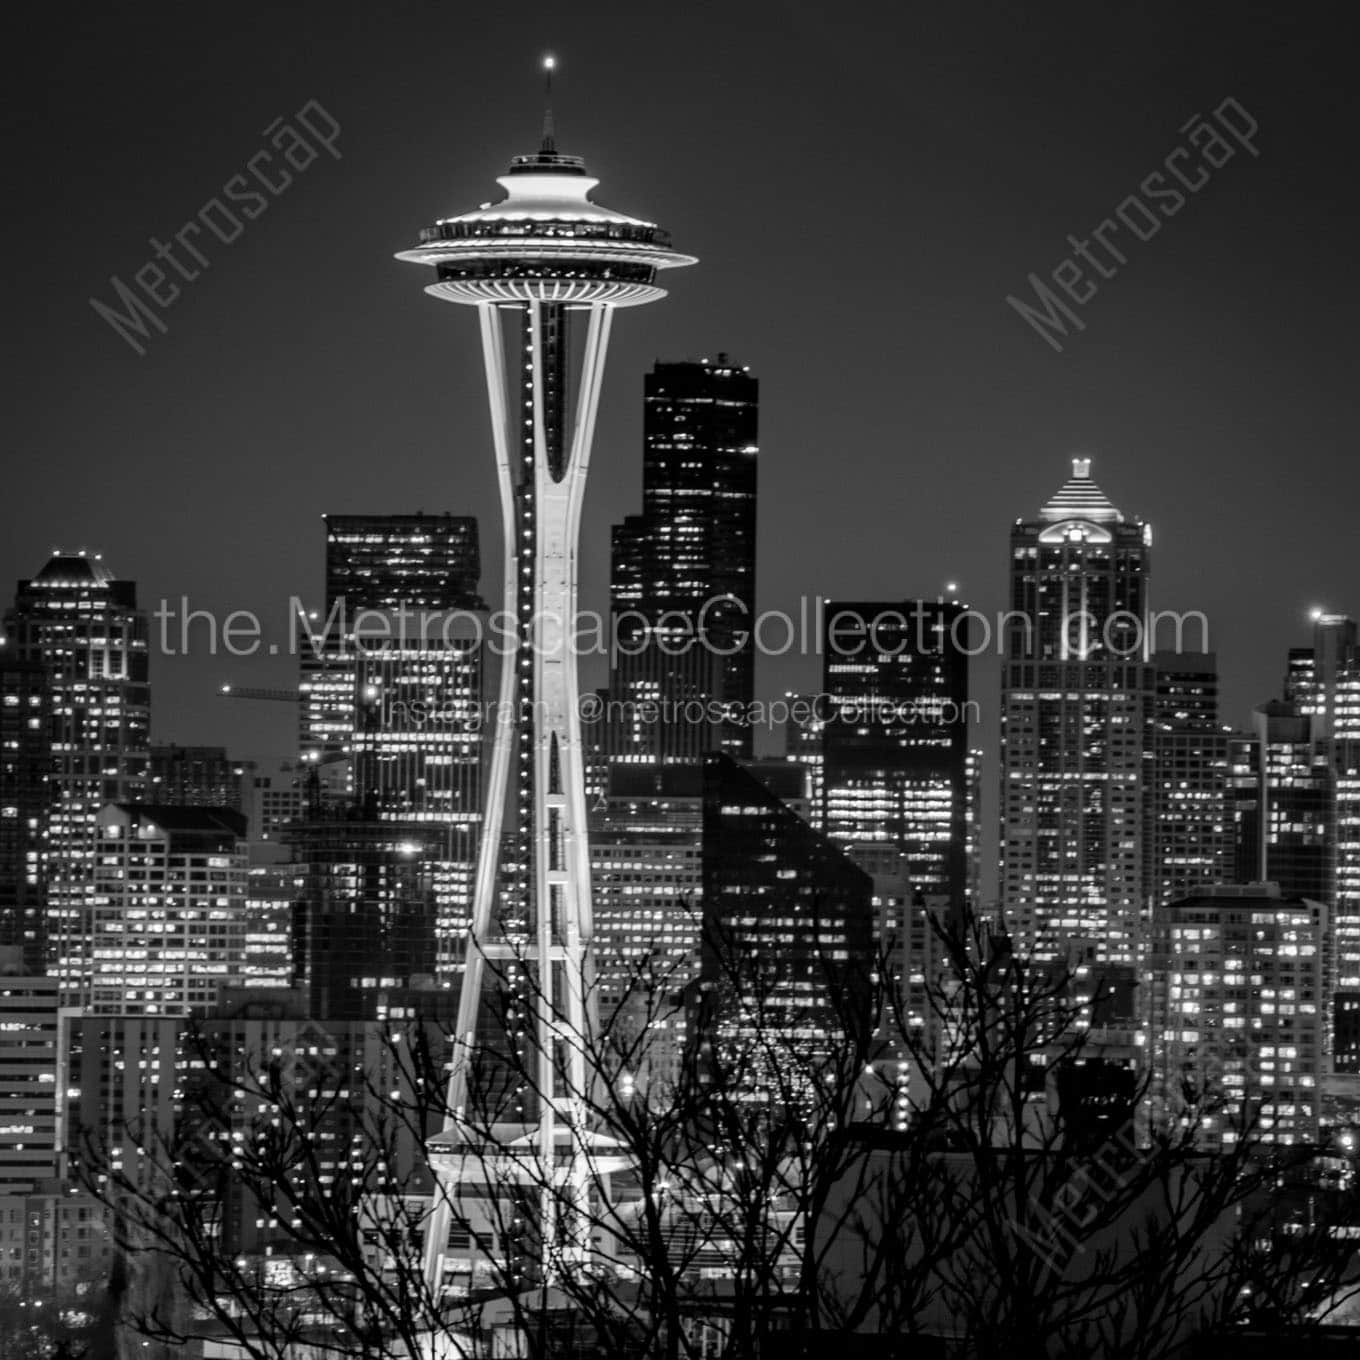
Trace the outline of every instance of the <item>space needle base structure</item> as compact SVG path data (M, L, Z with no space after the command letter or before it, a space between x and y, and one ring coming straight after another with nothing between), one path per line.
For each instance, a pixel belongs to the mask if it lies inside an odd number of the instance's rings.
M453 1188L464 1178L486 1179L486 1161L468 1104L474 1064L486 1031L485 988L519 979L524 1001L522 1060L529 1077L520 1120L504 1128L504 1165L539 1192L543 1280L551 1280L549 1258L569 1258L584 1215L588 1176L614 1158L586 1128L585 1101L593 1079L582 1038L593 1032L591 969L592 908L575 634L581 515L614 310L660 300L657 273L696 261L671 249L668 235L654 224L602 207L589 199L596 184L580 158L558 153L549 112L538 152L515 158L500 183L504 199L435 223L396 258L433 269L428 295L476 308L480 329L502 520L504 617L515 623L500 634L501 675L465 971L461 982L444 1130L426 1145L438 1185L425 1236L424 1269L432 1291L442 1287ZM571 333L584 326L583 342L575 354Z

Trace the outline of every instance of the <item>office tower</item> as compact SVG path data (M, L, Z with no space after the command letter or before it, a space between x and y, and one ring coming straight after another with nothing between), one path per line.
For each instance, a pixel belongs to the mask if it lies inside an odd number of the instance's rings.
M517 625L505 648L489 782L470 950L461 990L458 1035L477 1034L486 962L494 990L509 989L523 1019L541 1094L532 1120L538 1147L550 1154L561 1130L569 1134L564 1203L543 1195L537 1230L550 1242L565 1234L569 1252L582 1247L585 1185L577 1107L588 1080L582 1046L556 1038L555 1010L576 1034L587 1026L586 991L592 923L575 632L580 518L607 346L615 309L660 299L657 271L691 263L656 225L603 208L588 197L597 183L579 158L558 154L550 121L538 153L516 158L500 181L505 199L426 228L419 246L398 257L436 270L431 296L477 307L490 406L505 546L503 611ZM427 1235L426 1273L432 1284L441 1279L448 1209L437 1207ZM431 1149L439 1175L458 1176L458 1134L452 1122ZM467 1051L454 1054L448 1107L457 1110L466 1102ZM586 332L578 366L573 366L570 333L581 322ZM508 359L503 324L508 316L518 334ZM502 859L518 869L508 883L501 872ZM578 377L575 401L570 392L573 368Z
M307 777L307 765L283 762L275 774L254 774L248 801L251 840L282 843L284 827L298 820L304 812Z
M824 764L823 735L826 724L827 705L822 696L814 694L802 695L786 692L785 699L791 713L785 727L785 755L788 760L802 765L807 772L810 807L809 822L815 829L824 830Z
M294 978L293 945L294 904L302 897L301 871L298 865L264 857L263 851L274 849L262 842L253 842L250 847L250 860L247 881L242 965L238 983L241 988L279 988L291 986Z
M481 772L485 607L477 592L480 563L476 520L450 516L328 516L327 522L327 609L322 653L303 660L304 761L315 771L285 832L278 818L290 811L292 790L260 791L262 816L267 792L274 825L304 866L296 965L324 1015L369 1016L376 989L424 974L451 984L462 969L482 813Z
M382 650L361 655L356 662L356 714L352 745L357 802L364 819L410 830L410 841L433 846L429 869L435 891L434 954L422 970L448 984L461 973L471 913L478 838L483 816L481 780L483 664L484 652L480 617L461 610L431 613L425 631L412 630Z
M50 717L45 670L39 662L21 662L13 656L13 648L0 643L0 946L17 945L25 951L25 968L31 975L45 972L45 841L49 811Z
M965 838L967 875L967 900L975 911L981 907L982 810L982 780L985 763L984 752L978 748L971 748L968 753L967 769L966 832Z
M210 746L180 746L172 744L154 744L150 747L147 800L161 806L190 806L228 808L243 813L248 812L255 773L254 763L229 759L225 748Z
M646 1024L652 1029L647 1055L651 1075L674 1075L685 1046L686 991L698 976L702 915L702 852L703 774L698 765L636 766L613 766L606 797L591 809L590 842L595 918L595 974L601 1025Z
M1150 528L1139 520L1127 520L1090 478L1090 459L1076 458L1072 476L1032 520L1017 520L1011 535L1011 600L1005 623L1001 727L1002 909L1020 952L1041 960L1094 950L1097 962L1139 962L1141 909L1146 885L1145 767L1151 743L1153 676L1145 654Z
M1317 608L1312 611L1313 639L1311 647L1290 649L1284 697L1312 720L1312 735L1324 746L1332 769L1334 805L1334 891L1332 920L1335 976L1333 1059L1336 1072L1360 1074L1360 642L1355 621L1346 615Z
M1152 1072L1155 1119L1170 1121L1180 1116L1186 1082L1217 1106L1204 1121L1203 1138L1208 1147L1229 1146L1246 1120L1259 1119L1258 1136L1264 1141L1286 1144L1312 1141L1318 1135L1319 1081L1325 1071L1325 1007L1331 984L1326 964L1327 906L1280 890L1274 883L1213 887L1179 901L1154 907L1152 934Z
M240 975L244 963L248 861L245 817L230 808L176 807L111 803L99 814L93 885L83 925L81 948L70 953L60 977L63 994L71 1003L101 1012L181 1015L214 1001L222 985Z
M721 1062L730 1080L739 1077L751 1095L777 1093L781 1074L762 1069L759 1059L772 1045L792 1044L810 1061L830 1055L839 1038L868 1023L869 987L876 945L872 880L834 843L793 812L766 781L723 754L713 754L704 763L702 996L697 1021L705 1048ZM781 762L785 775L802 778L794 766Z
M309 617L302 639L300 698L300 751L319 766L341 766L350 754L356 717L356 660L360 653L379 650L387 638L397 640L398 632L383 634L381 620L369 617L368 610L390 617L393 611L411 611L397 629L420 636L420 611L478 610L485 608L478 594L480 555L477 520L470 517L422 513L390 515L326 515L325 618Z
M31 1192L56 1173L58 1001L56 978L28 975L24 950L19 945L0 947L0 1197Z
M298 894L294 909L291 945L295 982L308 996L309 1014L320 1020L362 1020L375 1016L381 992L410 985L415 978L434 976L437 896L447 834L444 827L335 816L304 820L288 830L287 837L297 856Z
M218 1169L234 1145L260 1136L258 1100L250 1083L260 1081L260 1055L270 1055L269 1072L287 1101L289 1131L307 1131L307 1160L295 1163L309 1191L359 1196L389 1192L396 1186L412 1191L422 1184L418 1137L396 1110L396 1098L411 1108L413 1070L394 1036L414 1037L415 1021L389 1031L377 1020L317 1020L310 1012L305 992L282 989L273 991L228 991L203 1018L196 1040L183 1051L178 1074L186 1096L183 1120L187 1171L202 1193L222 1193L220 1228L223 1250L235 1255L270 1257L288 1264L302 1280L317 1263L295 1258L298 1237L277 1222L294 1211L282 1186L277 1200L261 1204L239 1178L230 1178L221 1189ZM434 1025L425 1028L433 1061L438 1062L441 1039Z
M1156 652L1152 658L1156 686L1153 721L1151 782L1148 797L1152 823L1150 888L1152 903L1176 901L1233 876L1228 800L1228 731L1219 723L1217 661L1212 653Z
M613 644L609 690L622 715L609 725L610 759L626 763L690 761L719 748L740 759L752 755L750 726L716 717L714 706L729 703L747 708L754 695L758 380L720 353L716 362L657 362L645 379L643 511L615 527L612 538L611 597ZM660 704L659 716L650 716L650 703Z
M1251 734L1234 734L1230 740L1230 794L1235 846L1235 878L1239 883L1275 882L1287 896L1307 897L1331 905L1334 900L1336 876L1336 782L1327 743L1318 738L1317 719L1300 711L1296 704L1276 699L1254 709Z
M116 579L97 554L55 554L33 579L19 582L14 606L5 619L8 645L16 659L43 667L49 707L49 806L46 829L47 895L45 950L50 972L69 977L85 949L82 938L92 881L98 814L108 801L136 801L145 795L149 750L148 620L137 607L135 583Z
M826 721L822 733L823 824L827 835L872 873L870 859L886 853L902 857L901 869L914 892L948 899L955 919L961 919L968 892L967 828L969 733L967 721L967 644L965 611L957 603L903 602L828 603L825 608L823 656Z

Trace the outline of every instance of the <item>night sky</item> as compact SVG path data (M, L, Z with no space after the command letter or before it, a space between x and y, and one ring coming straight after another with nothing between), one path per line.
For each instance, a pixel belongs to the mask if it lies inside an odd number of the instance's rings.
M609 525L638 507L642 376L653 360L731 353L762 380L760 604L794 610L800 594L861 598L931 596L953 579L977 608L1003 608L1009 524L1038 510L1082 451L1114 502L1155 525L1154 604L1209 614L1231 721L1278 690L1286 646L1305 641L1309 604L1356 611L1356 112L1353 43L1341 39L1342 7L1025 5L291 4L281 7L114 4L33 8L14 34L4 222L9 394L0 565L3 598L57 546L97 548L152 608L163 596L220 612L253 609L281 642L290 594L321 603L322 512L454 511L482 518L485 589L496 590L495 491L473 314L423 296L423 273L392 258L432 219L499 196L493 177L538 142L540 52L556 52L559 148L587 158L604 203L661 222L702 264L672 276L671 299L618 316L588 501L584 607L604 607ZM1087 328L1056 353L1004 303L1032 271L1046 275L1182 141L1181 124L1232 96L1259 121L1259 160L1239 153L1081 310ZM321 156L232 244L206 243L210 266L185 287L140 358L89 305L135 273L265 142L265 126L315 99L341 123L340 161ZM221 701L218 684L291 685L292 661L154 657L156 738L217 744L270 763L291 754L296 717L286 705ZM817 661L762 660L760 690L816 686ZM980 663L974 685L989 727L996 721L996 664Z

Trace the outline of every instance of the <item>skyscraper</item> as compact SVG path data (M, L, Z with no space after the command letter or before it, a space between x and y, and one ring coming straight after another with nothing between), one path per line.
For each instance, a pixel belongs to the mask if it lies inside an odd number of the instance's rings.
M298 895L294 908L291 944L295 983L306 992L308 1014L319 1020L365 1020L376 1016L382 992L406 986L422 975L433 976L436 964L437 883L447 838L445 827L379 821L338 811L302 820L284 833L297 852Z
M356 664L360 651L376 651L382 643L370 621L363 642L356 635L356 615L361 626L367 611L473 611L485 608L478 594L481 561L476 518L420 513L414 514L325 516L325 620L309 620L301 658L301 751L317 762L349 755L356 718ZM401 626L402 634L419 631L414 615Z
M49 807L46 830L47 882L47 957L50 969L62 978L74 978L84 951L83 936L92 884L99 812L109 801L135 801L145 795L149 756L148 620L137 607L135 583L116 579L97 554L56 553L33 579L19 582L15 605L5 619L9 644L18 660L43 667L49 706Z
M1233 876L1232 837L1227 798L1229 744L1227 731L1219 721L1217 665L1213 653L1156 652L1152 658L1156 688L1153 723L1151 786L1148 793L1152 823L1150 889L1153 904L1178 900Z
M304 653L302 674L303 762L312 770L300 813L283 833L299 860L301 885L295 941L299 975L324 1015L360 1019L370 1014L377 990L425 973L451 985L462 967L482 811L481 776L485 606L477 592L480 563L477 521L467 517L418 514L326 517L326 623L316 630L320 649Z
M1360 1073L1360 642L1355 621L1345 615L1319 609L1313 611L1313 644L1290 652L1285 697L1313 720L1314 735L1326 746L1332 769L1334 805L1335 871L1332 921L1335 964L1334 1033L1333 1061L1337 1072Z
M589 199L597 183L580 159L558 153L550 115L538 153L515 158L500 182L505 199L433 224L401 258L436 271L427 291L436 298L476 307L482 339L505 542L503 611L517 623L503 662L468 961L461 988L457 1034L476 1035L485 979L519 1008L539 1091L528 1135L546 1162L558 1159L559 1130L566 1141L565 1195L540 1198L537 1229L571 1253L584 1249L585 1168L581 1160L580 1102L588 1081L583 1047L559 1032L585 1033L592 922L587 822L576 652L578 548L583 499L609 335L616 309L659 299L658 271L695 262L671 249L668 235L654 224L604 208ZM442 1278L448 1208L436 1207L427 1234L426 1274L432 1285ZM438 1175L458 1177L460 1164L458 1127L453 1119L430 1149ZM453 1059L448 1106L456 1112L466 1103L470 1047L460 1046ZM572 401L570 330L585 322L576 398ZM515 321L519 341L507 361L503 319Z
M481 709L486 648L482 635L483 614L452 610L430 613L425 629L409 629L380 650L365 650L355 660L356 702L352 747L357 809L363 819L383 824L387 836L396 826L409 829L408 843L426 846L434 906L434 952L423 971L450 985L461 973L471 917L475 868L482 817L482 756L486 728L494 726L496 714L485 718Z
M954 603L902 602L827 603L824 616L823 677L826 709L822 740L823 826L827 835L872 873L872 856L885 850L902 857L901 866L914 892L947 898L955 913L962 913L968 893L967 838L968 769L967 646L963 608Z
M51 764L49 699L45 668L36 661L21 662L12 655L13 648L0 644L0 946L21 946L26 970L34 975L46 971L45 942L46 877L45 848L49 808L49 772Z
M1235 734L1230 741L1231 806L1235 849L1235 878L1239 883L1274 882L1289 896L1307 897L1332 907L1336 881L1336 782L1327 743L1319 738L1319 721L1288 700L1273 700L1254 709L1252 734Z
M1147 524L1125 518L1090 477L1090 459L1076 458L1071 477L1033 520L1017 520L1011 535L1011 599L1005 623L1001 729L1002 907L1022 953L1046 960L1078 950L1096 962L1137 963L1146 879L1145 764L1150 751L1154 688L1145 632L1151 534Z
M704 764L702 997L697 1025L705 1046L719 1057L731 1078L749 1082L752 1094L776 1095L782 1074L759 1070L759 1057L785 1045L798 1046L812 1061L831 1052L840 1037L869 1022L870 984L876 945L872 880L842 849L792 811L767 780L724 755L714 753ZM804 772L791 763L782 766L786 778L804 782Z
M595 974L602 1024L646 1024L651 1030L647 1056L651 1073L673 1073L683 1050L686 1018L685 992L698 976L702 918L703 772L697 764L657 766L613 766L606 796L592 808L590 838L595 914Z
M645 379L643 511L615 527L612 540L611 601L615 647L609 689L619 715L610 722L608 737L612 762L686 762L718 748L742 759L751 756L751 728L715 717L703 707L709 703L749 705L754 693L758 380L721 353L715 362L657 362ZM665 704L657 721L636 706L651 702Z

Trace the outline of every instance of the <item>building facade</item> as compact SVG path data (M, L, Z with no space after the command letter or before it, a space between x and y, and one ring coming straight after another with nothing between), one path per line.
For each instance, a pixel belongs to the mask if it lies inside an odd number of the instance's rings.
M968 897L969 748L966 617L957 603L903 602L827 603L823 644L826 720L822 732L822 825L827 834L857 860L888 849L901 856L901 869L914 892L947 898L959 916Z
M45 970L46 842L50 798L49 771L51 766L49 693L44 667L36 661L21 662L12 655L12 647L0 645L0 946L16 945L24 949L27 969L34 974Z
M57 1083L58 1030L58 1000L56 979L27 974L24 952L21 946L0 946L0 1196L33 1192L56 1174L58 1088Z
M762 1068L763 1055L786 1046L810 1062L828 1057L861 1026L869 1024L870 986L877 945L873 881L840 847L797 815L766 779L721 753L705 760L703 816L703 938L696 1032L718 1070L753 1093L775 1094L786 1074ZM797 766L784 762L785 777L804 778Z
M240 977L244 967L248 870L245 817L232 809L111 803L101 811L92 891L85 914L81 949L72 951L60 976L63 994L70 1002L99 1012L181 1015L214 1002L222 987Z
M401 629L420 637L419 612L484 609L478 593L480 554L477 519L446 514L395 515L325 515L325 617L303 620L300 696L300 749L306 759L344 771L356 726L357 662L361 653L380 651L386 636L368 610L391 618L393 611L411 611Z
M1327 741L1320 738L1318 720L1290 701L1276 699L1254 709L1252 733L1234 734L1230 740L1231 803L1235 852L1236 882L1275 882L1288 894L1333 904L1336 884L1336 778Z
M595 974L601 1025L646 1026L652 1031L646 1050L652 1073L673 1074L685 1048L687 995L699 972L703 905L702 892L703 772L699 765L613 766L606 796L591 809L590 839L595 921Z
M1154 909L1150 979L1153 1118L1173 1123L1186 1115L1187 1090L1199 1104L1196 1135L1208 1147L1230 1147L1249 1131L1266 1143L1306 1143L1318 1137L1321 1081L1327 1070L1326 1013L1331 987L1327 942L1329 926L1327 905L1281 892L1274 883L1217 887Z
M723 750L739 758L751 757L751 728L744 723L724 720L713 705L749 706L754 694L758 416L758 380L722 353L715 361L657 362L645 379L643 509L613 529L611 565L611 601L614 650L608 687L613 708L608 729L609 757L615 763L672 763L698 760L709 750Z
M41 666L48 697L49 791L45 850L47 867L45 956L50 970L62 977L72 977L85 948L83 934L93 883L99 812L109 801L133 801L146 796L149 760L150 692L148 676L148 619L138 607L134 582L118 580L97 555L57 553L33 579L19 582L14 606L5 619L8 645L18 660Z
M1152 659L1156 685L1152 740L1152 765L1148 804L1152 823L1150 889L1152 904L1174 901L1233 877L1233 838L1228 806L1229 732L1219 721L1217 667L1213 653L1157 652Z
M1011 535L1011 595L1005 624L1001 732L1001 906L1021 952L1038 959L1053 959L1076 949L1106 962L1138 963L1148 860L1146 792L1155 681L1148 660L1146 628L1151 529L1140 521L1126 519L1090 478L1089 459L1073 459L1073 475L1033 520L1017 520Z

